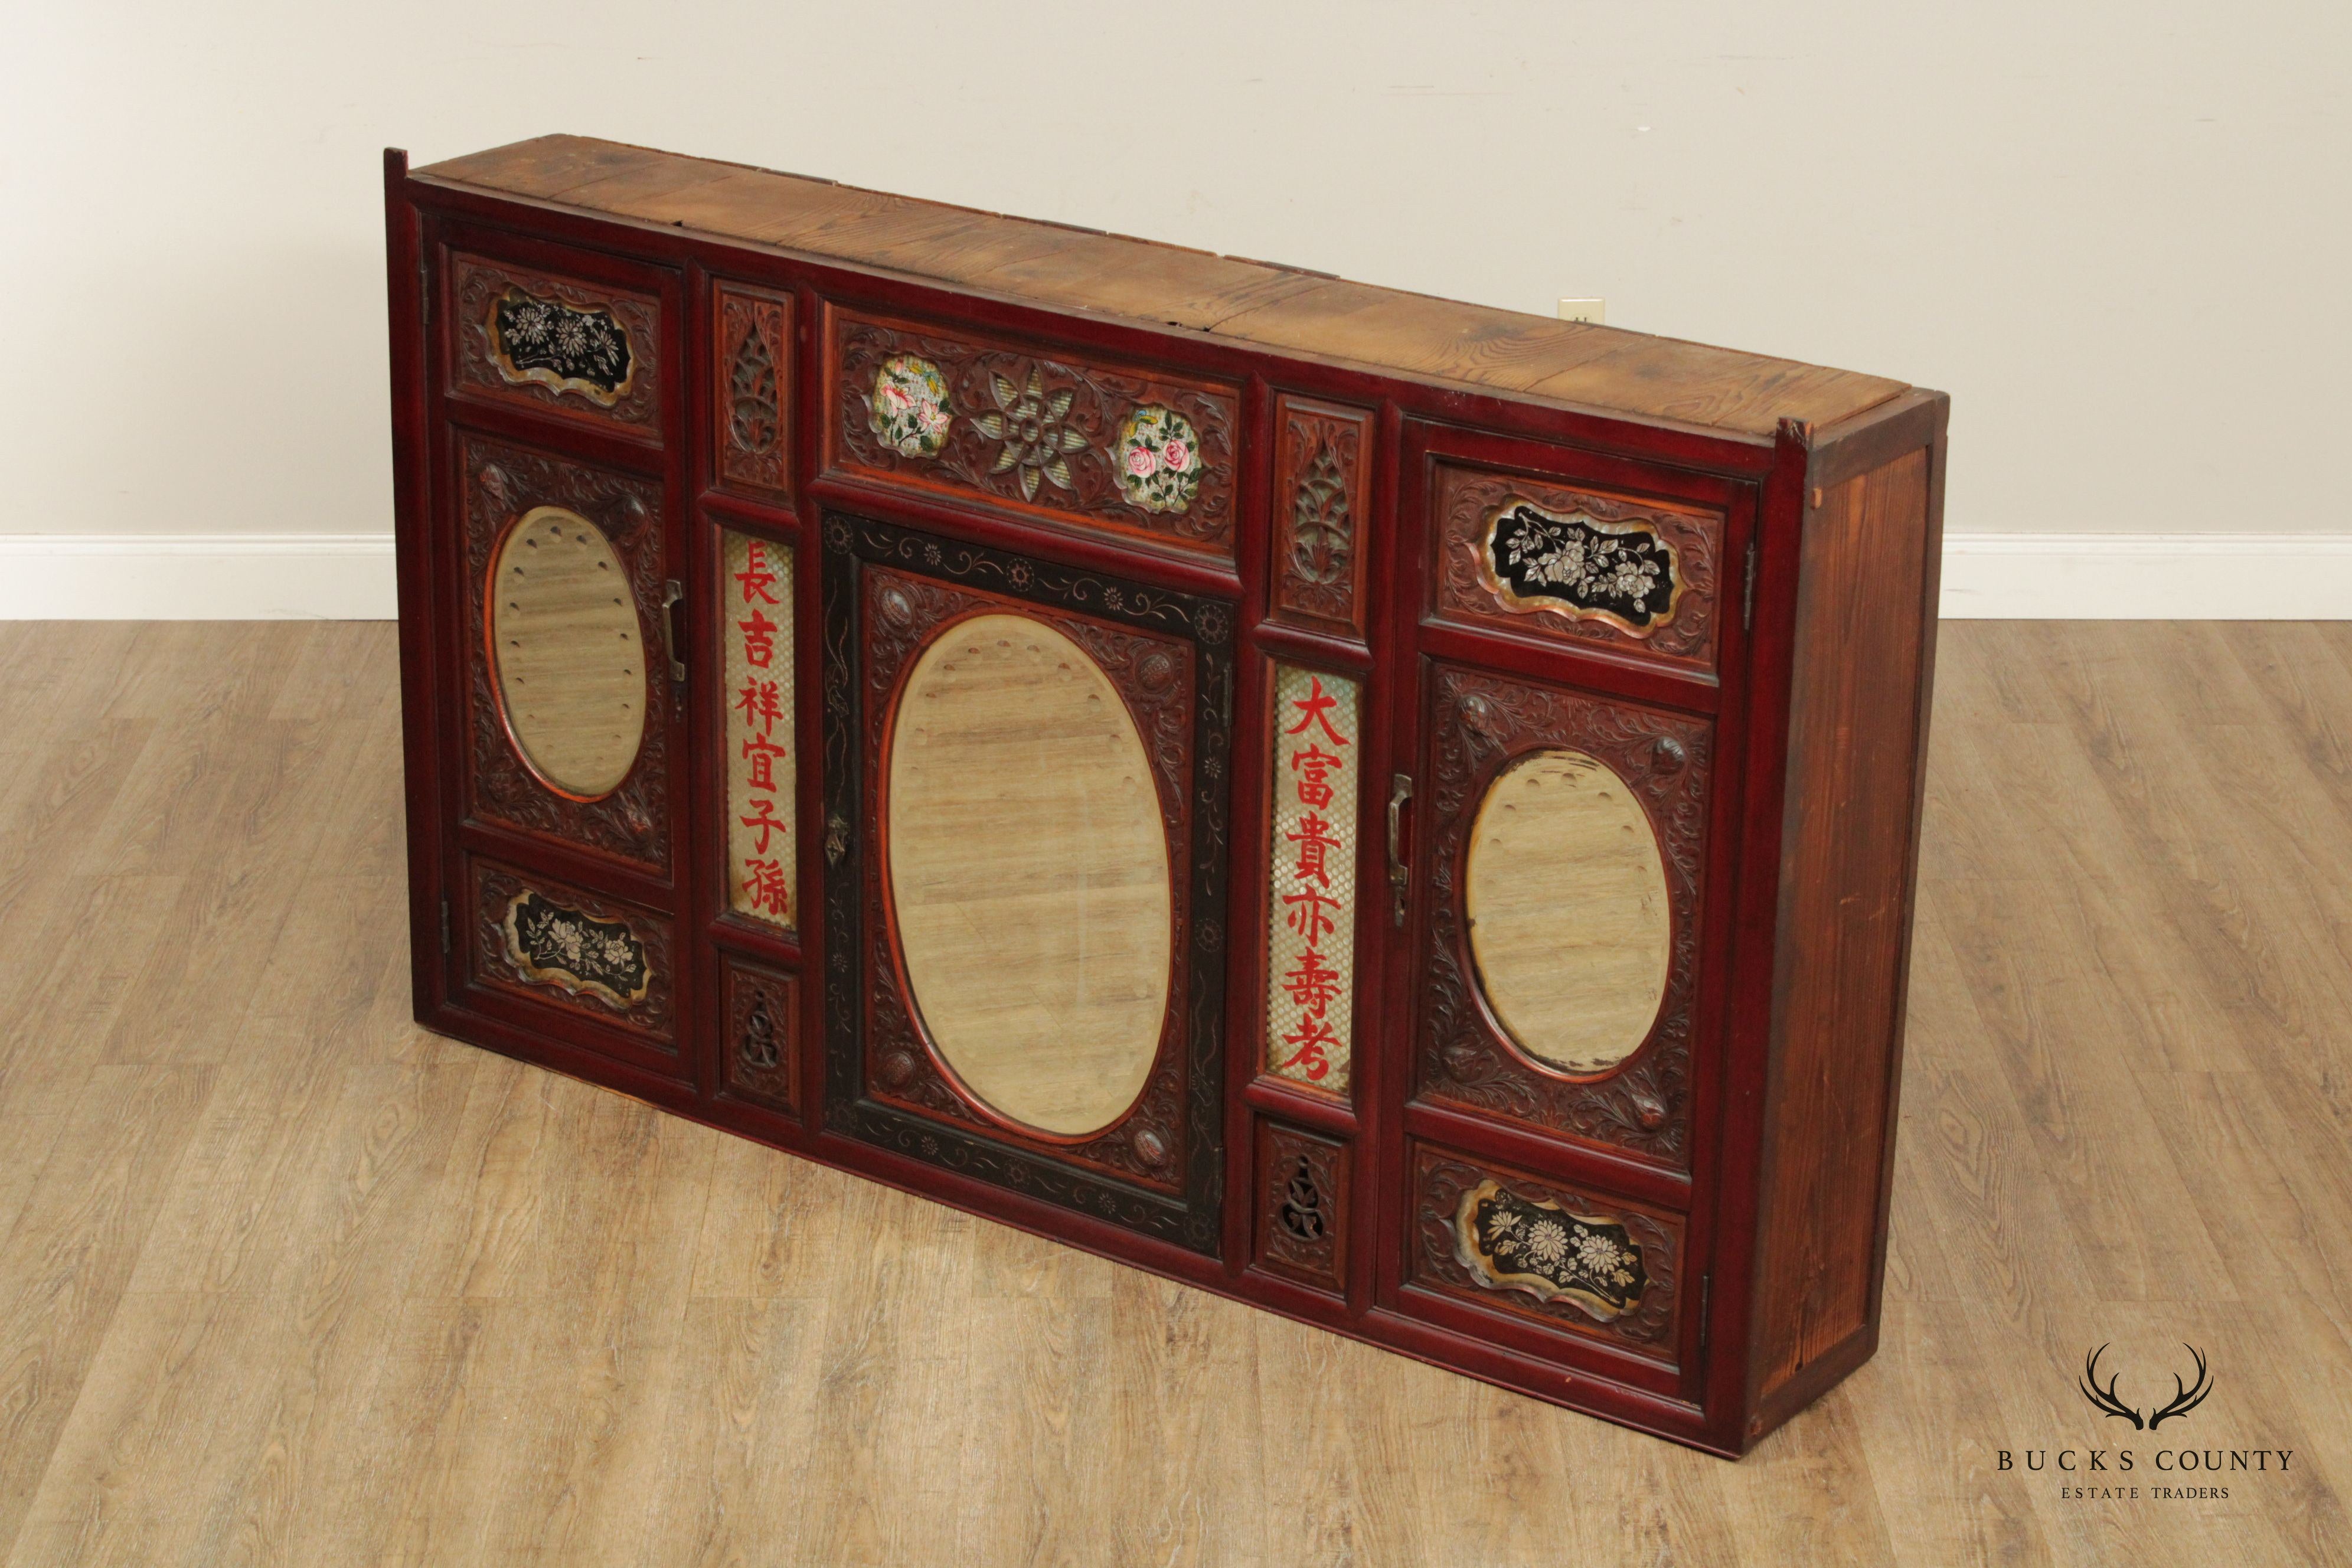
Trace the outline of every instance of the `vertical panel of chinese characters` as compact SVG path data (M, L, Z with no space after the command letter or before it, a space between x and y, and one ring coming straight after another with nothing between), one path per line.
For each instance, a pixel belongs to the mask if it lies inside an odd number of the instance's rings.
M1346 1091L1350 1069L1359 779L1360 775L1360 688L1344 678L1277 664L1275 677L1270 893L1265 1044L1265 1068L1279 1077L1337 1094Z
M787 931L797 929L793 777L793 557L790 548L723 529L722 639L728 712L725 740L729 819L730 909Z

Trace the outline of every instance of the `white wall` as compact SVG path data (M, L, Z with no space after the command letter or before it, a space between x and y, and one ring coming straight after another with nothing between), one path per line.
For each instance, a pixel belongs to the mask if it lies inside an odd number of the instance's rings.
M32 3L14 5L0 61L0 295L10 306L0 426L8 479L0 534L370 534L390 527L378 149L404 144L418 163L552 130L591 133L1328 269L1348 277L1543 312L1560 293L1606 295L1612 322L1891 374L1954 394L1949 527L1964 531L2347 531L2336 455L2352 421L2352 8L2336 0L1930 5L1822 0L1726 5L1591 4L1021 5L527 3Z

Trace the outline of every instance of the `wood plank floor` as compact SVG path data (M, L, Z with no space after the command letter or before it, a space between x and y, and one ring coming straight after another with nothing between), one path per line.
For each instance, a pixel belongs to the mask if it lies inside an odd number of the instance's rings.
M1737 1467L1634 1436L777 1154L415 1029L406 1013L394 639L387 625L0 625L0 1563L1371 1564L2352 1563L2352 625L1948 625L1936 722L1885 1344L1874 1362ZM2100 1418L2074 1389L2084 1352L2105 1341L2126 1398L2155 1404L2197 1344L2215 1374L2210 1401L2154 1434ZM2028 1470L2026 1453L2134 1448L2130 1476ZM2158 1449L2217 1454L2221 1475L2158 1473ZM2063 1495L2082 1481L2139 1486L2137 1500ZM2227 1470L2231 1452L2273 1451L2263 1473ZM2227 1499L2157 1497L2180 1485L2227 1487Z

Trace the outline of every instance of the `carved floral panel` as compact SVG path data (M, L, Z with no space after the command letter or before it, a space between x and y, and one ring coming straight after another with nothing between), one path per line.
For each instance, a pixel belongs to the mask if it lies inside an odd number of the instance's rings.
M469 861L472 890L469 962L476 981L647 1037L667 1048L674 1037L673 1012L676 976L671 927L667 919L558 880L477 859Z
M712 431L716 447L715 468L721 488L767 499L783 494L790 488L791 386L793 302L789 296L721 281L713 288L714 326Z
M1372 415L1366 411L1324 405L1284 395L1277 399L1273 526L1272 618L1360 638L1364 636L1369 464Z
M1091 528L1107 528L1181 549L1230 557L1234 544L1235 387L1056 358L909 324L835 311L831 323L827 467L865 479L984 497L999 505Z
M1702 879L1713 730L1706 720L1442 663L1434 668L1429 715L1429 910L1422 941L1423 986L1415 1061L1420 1098L1504 1118L1633 1153L1675 1169L1689 1168L1690 1090ZM1539 1066L1514 1045L1486 1003L1470 948L1462 876L1473 827L1490 784L1515 759L1549 748L1570 748L1603 762L1630 788L1657 835L1665 873L1670 931L1664 997L1646 1039L1619 1064L1599 1075L1576 1077ZM1562 886L1558 896L1572 900L1577 889Z
M1258 1120L1257 1168L1261 1194L1256 1216L1256 1263L1262 1268L1335 1294L1344 1294L1347 1249L1348 1148L1340 1142L1262 1118Z
M659 439L662 407L657 299L460 253L452 253L452 373L460 390L621 426L642 438Z
M1716 662L1725 518L1720 513L1619 496L1452 465L1439 465L1434 482L1434 606L1441 619L1612 646L1675 665L1711 671Z
M786 1112L797 1110L797 985L793 976L722 952L719 956L721 977L721 1078L728 1093Z
M1414 1147L1414 1228L1409 1274L1412 1283L1585 1335L1612 1341L1653 1359L1672 1361L1685 1224L1677 1215L1596 1195L1505 1168L1479 1166L1424 1146Z
M499 543L513 522L544 506L561 508L596 527L621 573L610 596L625 601L642 628L657 626L664 571L660 485L485 437L465 436L458 445L466 512L468 742L466 772L469 813L476 820L583 847L656 874L667 874L670 862L670 702L663 662L644 656L642 629L629 653L634 679L641 680L645 726L635 763L617 787L593 801L572 798L549 787L526 762L506 725L487 647L488 577Z

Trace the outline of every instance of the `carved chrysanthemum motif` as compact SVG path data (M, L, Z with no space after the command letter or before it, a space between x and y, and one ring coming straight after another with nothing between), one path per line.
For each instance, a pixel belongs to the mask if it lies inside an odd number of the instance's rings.
M1066 423L1075 395L1069 388L1045 394L1041 370L1033 363L1024 385L1019 386L1000 373L991 374L991 395L997 407L975 418L974 426L984 438L1001 443L991 474L1014 470L1024 500L1034 500L1042 480L1066 491L1075 488L1068 457L1088 445L1085 435Z

